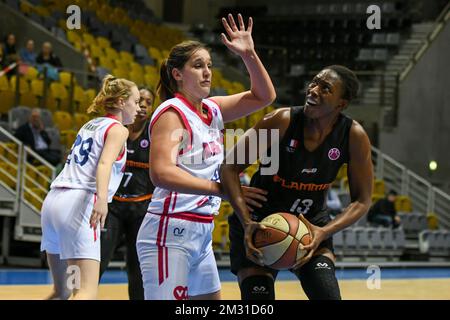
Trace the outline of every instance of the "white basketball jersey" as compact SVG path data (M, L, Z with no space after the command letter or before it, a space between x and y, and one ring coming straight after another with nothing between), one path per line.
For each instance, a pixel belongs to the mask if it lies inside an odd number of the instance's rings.
M96 177L97 167L109 129L113 126L121 123L117 120L109 117L98 117L86 123L79 131L75 141L67 158L64 168L51 185L51 188L67 188L88 190L94 193L96 192ZM108 203L112 198L119 186L124 173L126 158L126 143L121 153L113 164L108 187Z
M214 101L207 99L202 100L203 107L208 111L208 119L204 118L183 96L176 94L176 97L168 100L161 104L153 114L149 128L150 132L153 125L156 121L166 110L171 109L176 111L182 119L185 127L184 136L177 159L177 166L196 177L214 181L219 181L219 168L224 158L223 135L224 124L220 108ZM147 211L158 214L191 213L195 213L205 215L218 214L221 201L220 197L180 193L166 189L156 187L153 193L152 199Z

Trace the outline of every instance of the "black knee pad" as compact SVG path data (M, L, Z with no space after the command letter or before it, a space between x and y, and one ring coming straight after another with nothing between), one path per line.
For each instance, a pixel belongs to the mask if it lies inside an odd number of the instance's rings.
M250 276L246 278L242 281L240 285L241 297L242 300L275 300L274 281L272 277L265 275L253 275L255 276Z
M329 258L322 255L313 256L310 261L300 268L300 269L297 273L304 291L310 300L341 300L340 290L335 273L335 267L333 261Z

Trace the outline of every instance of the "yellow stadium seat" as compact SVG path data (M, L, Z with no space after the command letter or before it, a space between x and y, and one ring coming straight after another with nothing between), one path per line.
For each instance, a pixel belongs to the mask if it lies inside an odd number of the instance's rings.
M151 65L145 65L144 68L144 72L147 74L159 74L159 73L156 67Z
M19 104L23 106L27 106L32 108L35 107L39 107L39 101L38 97L31 92L27 92L20 95L20 100Z
M0 91L9 90L10 88L10 86L8 80L6 76L1 76L0 79Z
M432 230L436 230L439 229L439 222L438 218L436 214L432 212L429 212L427 215L427 221L428 229Z
M53 121L55 125L60 131L67 130L71 130L73 127L73 121L71 116L68 112L62 111L57 111L53 113Z
M56 82L52 82L50 85L50 90L54 98L59 99L64 99L68 98L68 92L64 85L62 83Z
M412 204L410 198L407 196L402 195L397 197L395 204L395 207L398 213L399 212L412 212Z
M99 47L103 49L111 47L111 43L110 42L107 38L101 37L97 37L97 43Z
M86 99L90 102L92 102L96 96L97 94L96 90L94 89L88 89L84 92Z
M109 59L114 61L120 59L120 57L118 53L115 49L108 47L109 48L104 48L105 53L108 58Z
M44 108L48 109L52 111L56 111L58 108L58 103L57 99L53 97L53 95L49 92L43 105L44 107Z
M229 250L229 226L228 222L222 221L218 221L214 220L213 241L213 245L217 248L227 251Z
M120 51L119 55L122 60L127 62L130 63L134 61L134 57L130 52L126 51Z
M145 72L143 66L138 63L134 62L132 62L128 65L130 66L130 70L134 72L138 72L144 74Z
M20 85L19 92L21 93L25 93L30 91L30 88L28 83L24 77L19 77L19 87ZM10 79L10 86L11 90L16 91L17 80L15 75L12 75Z
M221 206L219 210L219 214L216 218L217 220L222 221L227 221L229 215L230 216L233 212L233 208L229 202L227 201L222 201Z
M73 75L72 73L63 71L59 73L59 79L60 83L64 85L66 87L70 87L71 83L71 79ZM76 82L76 78L74 76L73 80L75 84Z
M85 123L89 121L89 119L90 119L88 115L84 113L75 113L73 118L75 125L76 130L79 130Z
M118 78L123 78L127 79L129 78L129 74L127 70L126 69L116 68L112 70L113 75Z
M144 82L146 86L154 90L157 87L159 79L159 75L152 73L146 73L144 76Z
M150 47L148 50L150 56L155 59L159 60L165 58L162 55L161 51L157 48L153 47Z
M80 37L79 32L78 32L74 30L68 30L66 33L67 40L73 44L78 43L79 45L82 41L82 38ZM64 21L64 24L66 24L66 21Z
M7 91L1 91L0 94L0 113L7 113L11 108L15 106L15 92L14 92L10 90L5 90Z
M122 69L128 71L130 70L130 66L129 62L122 60L116 60L114 61L115 65L115 69Z
M114 69L115 68L115 64L114 64L113 60L112 60L105 56L101 56L97 59L99 59L99 65L104 68L109 69L110 71Z
M61 133L60 137L61 141L61 144L65 146L69 150L72 146L75 140L77 135L77 131L73 130L63 130L59 133Z
M90 56L93 58L99 58L105 55L102 48L96 45L92 44L90 47Z
M375 179L377 180L374 180L374 184L373 193L378 194L385 194L385 185L384 180L379 179Z
M372 204L376 203L379 200L384 198L386 196L383 194L377 194L373 193L371 198L372 200Z
M89 45L95 45L97 44L96 42L96 38L95 40L94 36L89 33L86 32L82 34L82 38L85 43Z
M50 16L50 12L49 12L48 8L41 6L37 6L34 8L34 12L35 12L42 17L46 17Z
M37 79L39 73L37 69L31 66L28 66L26 73L24 76L26 80L30 81L34 79Z
M142 73L135 72L131 71L129 74L129 79L134 82L139 86L142 86L144 83L144 78L142 74Z
M6 163L2 162L0 162L0 181L1 181L11 188L14 189L16 188L16 176L12 174L12 169L10 165Z
M39 79L35 79L31 81L31 92L36 95L36 96L41 97L44 95L44 81Z

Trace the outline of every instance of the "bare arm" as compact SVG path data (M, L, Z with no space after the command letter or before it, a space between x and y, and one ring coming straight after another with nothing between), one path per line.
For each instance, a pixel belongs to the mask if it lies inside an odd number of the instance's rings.
M370 208L373 182L373 166L371 158L371 145L368 137L361 125L354 121L350 133L349 144L350 154L350 158L348 166L348 175L351 199L351 204L335 219L323 228L329 236L353 224L366 214Z
M153 126L151 130L151 134L153 143L150 144L150 165L151 167L150 174L153 184L160 187L174 191L191 194L221 196L221 192L219 183L205 179L198 178L177 167L177 157L182 139L182 130L185 129L182 121L179 115L175 110L169 109L163 113Z
M228 16L229 24L225 18L222 18L222 22L227 33L231 40L230 42L224 34L221 35L223 43L233 52L239 55L245 64L250 77L251 85L250 90L238 94L227 96L218 96L212 98L221 106L223 118L225 122L229 122L238 119L254 112L268 105L274 101L276 97L275 90L270 77L255 50L253 40L251 34L253 23L250 17L247 30L246 30L241 14L238 15L238 22L239 26L237 26L231 14Z
M99 221L103 229L104 225L107 213L108 189L112 167L113 164L116 160L123 148L128 136L128 130L124 127L120 125L114 125L109 131L105 143L97 166L96 177L96 200L90 220L92 226L96 228Z
M348 174L351 198L351 203L346 209L327 225L323 227L319 227L312 224L302 216L299 217L308 227L312 234L312 241L309 245L305 245L304 249L310 251L307 255L298 261L294 269L296 269L308 262L321 242L331 236L335 233L351 225L361 218L370 209L371 201L373 178L373 167L371 159L371 150L369 138L362 127L355 120L350 130L349 145L349 153Z

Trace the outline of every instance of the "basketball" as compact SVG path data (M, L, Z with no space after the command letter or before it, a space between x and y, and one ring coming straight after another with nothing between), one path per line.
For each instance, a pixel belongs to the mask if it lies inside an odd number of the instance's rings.
M267 228L256 230L253 238L254 246L263 253L263 260L265 265L271 268L279 270L289 269L301 258L306 254L306 250L300 250L299 244L305 245L309 244L311 240L309 231L306 225L294 215L287 213L274 213L265 218L260 222Z

